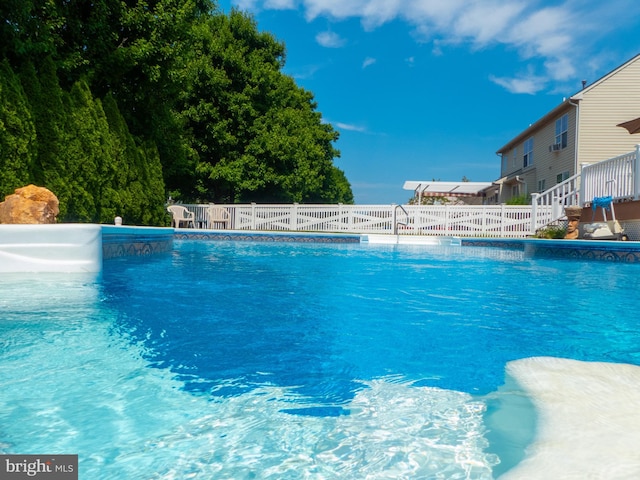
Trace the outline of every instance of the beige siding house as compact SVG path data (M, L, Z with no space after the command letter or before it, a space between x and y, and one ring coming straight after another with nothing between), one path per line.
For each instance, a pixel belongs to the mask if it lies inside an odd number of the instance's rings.
M542 192L579 172L581 165L598 162L634 150L636 144L640 143L640 135L632 135L618 124L640 117L640 54L569 98L507 143L497 152L501 159L501 176L487 192L487 203L503 203L515 197L526 197L532 193Z

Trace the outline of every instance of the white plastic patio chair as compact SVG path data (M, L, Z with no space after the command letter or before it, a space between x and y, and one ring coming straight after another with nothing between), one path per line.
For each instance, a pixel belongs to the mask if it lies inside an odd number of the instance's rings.
M175 228L180 228L181 224L185 224L188 229L190 223L193 229L195 226L195 213L188 210L186 207L177 205L172 205L167 207L167 209L172 215L171 226Z
M214 205L210 205L207 209L207 214L208 220L207 225L209 229L213 229L218 224L222 224L223 228L227 229L230 223L231 218L229 213L227 209L223 207Z

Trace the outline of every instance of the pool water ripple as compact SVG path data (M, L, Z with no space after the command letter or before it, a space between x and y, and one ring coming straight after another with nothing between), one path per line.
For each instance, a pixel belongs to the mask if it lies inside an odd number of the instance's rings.
M0 453L78 453L83 479L150 478L451 478L490 479L514 465L519 453L505 454L486 420L489 398L505 381L505 367L509 361L541 355L596 361L637 363L640 333L628 311L640 284L639 266L525 258L513 252L499 256L494 249L432 246L295 245L181 241L171 254L152 259L110 259L101 278L57 277L0 279Z

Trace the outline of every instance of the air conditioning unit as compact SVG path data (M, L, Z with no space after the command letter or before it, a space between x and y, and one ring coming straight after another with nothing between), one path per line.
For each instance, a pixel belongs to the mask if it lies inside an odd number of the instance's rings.
M558 151L560 151L562 148L562 144L560 143L555 143L557 144L550 145L549 148L549 152Z

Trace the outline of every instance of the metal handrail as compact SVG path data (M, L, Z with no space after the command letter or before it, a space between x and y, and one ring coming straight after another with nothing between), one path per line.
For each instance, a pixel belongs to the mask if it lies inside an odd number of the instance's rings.
M395 205L393 213L393 223L394 225L393 234L396 235L398 234L398 225L401 225L408 226L409 214L403 206L404 205L398 204L400 205ZM399 222L397 219L397 209L400 208L405 214L407 218L407 222L405 223Z

